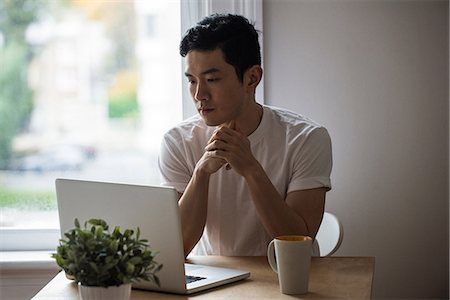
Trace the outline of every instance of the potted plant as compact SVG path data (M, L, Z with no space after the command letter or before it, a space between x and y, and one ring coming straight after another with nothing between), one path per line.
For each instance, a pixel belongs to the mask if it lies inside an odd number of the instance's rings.
M129 299L131 290L131 284L139 280L147 280L152 281L159 286L159 278L155 275L163 266L154 260L157 252L149 250L148 241L140 238L140 228L135 231L127 229L122 233L119 227L115 227L111 234L108 225L103 219L91 219L84 223L84 228L81 228L78 219L75 219L75 227L64 234L67 239L61 239L55 254L52 255L58 265L65 271L67 276L75 280L78 284L79 292L82 299L110 299L114 298Z

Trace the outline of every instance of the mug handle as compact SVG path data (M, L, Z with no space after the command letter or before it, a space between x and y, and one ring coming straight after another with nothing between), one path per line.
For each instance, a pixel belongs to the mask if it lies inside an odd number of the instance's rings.
M270 267L271 265L272 270L278 273L277 266L275 259L275 253L274 244L274 240L273 240L269 243L267 251L267 256Z

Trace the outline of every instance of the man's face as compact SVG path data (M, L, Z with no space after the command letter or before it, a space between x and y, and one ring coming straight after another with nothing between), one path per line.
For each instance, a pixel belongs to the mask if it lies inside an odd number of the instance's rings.
M245 110L252 99L253 94L246 89L244 84L240 82L233 66L225 62L222 50L218 49L211 51L190 51L186 56L186 70L185 74L189 82L189 90L199 113L208 126L217 126L228 122L237 118L245 113Z

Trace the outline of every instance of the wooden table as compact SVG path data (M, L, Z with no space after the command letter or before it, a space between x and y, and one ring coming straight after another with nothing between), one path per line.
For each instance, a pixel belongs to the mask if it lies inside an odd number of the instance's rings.
M280 292L277 274L273 272L267 262L267 257L242 257L200 256L189 259L190 263L243 269L251 272L250 278L202 292L187 296L136 290L132 290L131 299L290 299L329 299L333 298L360 299L369 299L371 295L375 261L374 257L341 257L313 258L310 272L309 293L304 295L285 295ZM78 293L76 284L66 279L64 273L60 272L57 276L50 281L32 300L65 299L78 299Z

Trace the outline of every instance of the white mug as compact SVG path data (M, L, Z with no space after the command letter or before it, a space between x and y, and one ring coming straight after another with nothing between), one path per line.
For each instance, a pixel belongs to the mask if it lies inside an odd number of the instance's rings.
M291 235L286 236L279 236L270 242L267 251L268 261L272 269L278 274L280 289L283 294L304 294L308 292L309 274L311 259L312 238L307 236Z

